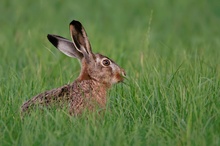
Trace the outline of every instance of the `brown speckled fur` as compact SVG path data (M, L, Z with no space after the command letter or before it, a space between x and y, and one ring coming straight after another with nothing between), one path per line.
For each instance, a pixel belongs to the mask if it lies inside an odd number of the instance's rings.
M101 84L92 80L84 80L82 81L75 81L74 83L63 86L37 95L23 104L22 107L22 113L26 112L30 107L39 106L48 106L58 104L59 108L64 106L68 106L70 115L77 115L82 113L83 109L93 110L91 109L93 109L95 105L97 105L101 108L105 108L107 87L103 84Z
M73 20L70 24L70 30L72 41L56 35L48 35L49 41L59 50L65 54L70 57L79 59L81 66L81 71L79 76L73 83L65 85L61 87L44 92L35 96L31 99L25 102L21 107L21 113L22 115L28 111L33 108L40 107L50 107L55 106L55 108L61 108L66 107L69 111L69 115L78 115L82 113L84 109L89 110L93 112L96 107L104 109L106 105L106 97L107 91L112 85L123 81L123 76L125 76L125 71L121 68L112 60L107 57L100 54L93 54L86 32L80 22Z

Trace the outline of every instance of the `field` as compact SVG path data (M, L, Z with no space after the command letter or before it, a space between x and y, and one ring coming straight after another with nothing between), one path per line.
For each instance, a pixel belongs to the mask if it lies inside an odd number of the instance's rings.
M20 1L10 0L0 0L0 7L0 130L0 146L7 146L17 145L26 146L38 146L42 145L49 146L74 145L82 146L86 145L103 146L126 146L130 145L141 146L166 145L209 146L220 145L220 24L220 13L219 0L181 0L177 1L169 0L152 1L148 0L114 0L110 1L102 0L89 1L83 0L46 0L33 1L25 0ZM126 84L117 84L109 91L108 105L104 115L100 116L96 113L85 113L79 117L72 117L64 110L53 110L35 111L30 115L21 120L20 113L20 106L28 99L41 92L73 82L80 72L80 66L77 60L68 57L56 50L46 38L47 34L57 34L70 39L68 23L74 19L79 20L84 26L88 34L94 52L98 52L111 58L126 70L127 76Z

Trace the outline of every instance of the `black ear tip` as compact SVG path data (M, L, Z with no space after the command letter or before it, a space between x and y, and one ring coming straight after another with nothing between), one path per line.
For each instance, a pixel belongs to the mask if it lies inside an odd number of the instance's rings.
M70 23L70 25L81 25L81 23L80 22L76 20L72 20Z
M50 40L52 36L53 35L48 34L47 36L48 40Z
M76 29L80 31L82 30L82 25L79 21L73 20L74 21L70 22L70 25L74 26L75 28Z
M58 39L54 36L50 34L48 34L47 37L50 42L56 47L58 46Z

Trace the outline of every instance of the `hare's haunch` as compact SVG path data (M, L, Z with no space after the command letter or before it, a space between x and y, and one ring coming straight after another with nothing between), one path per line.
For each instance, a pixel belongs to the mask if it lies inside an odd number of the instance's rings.
M60 107L66 106L68 108L71 115L77 115L81 113L84 109L93 110L95 106L98 106L105 109L106 101L106 94L108 89L115 83L122 82L125 75L125 71L121 68L113 61L107 57L100 54L93 54L91 46L84 28L80 22L73 20L70 24L70 32L72 39L72 41L57 35L52 35L48 34L48 38L51 43L59 50L66 55L70 57L79 59L81 66L81 71L78 77L73 83L54 89L45 92L37 95L32 98L24 103L21 108L21 112L22 114L34 107L39 106L48 106L57 105Z

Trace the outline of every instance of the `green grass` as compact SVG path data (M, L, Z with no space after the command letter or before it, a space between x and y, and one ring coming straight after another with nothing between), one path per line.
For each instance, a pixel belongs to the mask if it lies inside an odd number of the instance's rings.
M220 16L219 1L198 0L166 1L126 0L122 1L114 0L110 1L98 0L94 1L68 0L29 1L1 0L0 5L0 108L0 145L4 146L19 145L50 145L54 146L67 145L110 145L144 145L196 145L200 146L207 145L220 145L220 39ZM73 81L79 73L80 67L78 61L67 57L55 49L46 38L47 33L60 35L69 38L68 23L74 19L81 21L85 27L92 45L94 52L99 52L110 57L126 70L128 76L127 85L119 84L110 89L107 109L104 115L100 117L96 114L86 113L80 117L71 117L64 111L49 110L41 111L34 111L32 115L26 117L22 120L20 116L20 107L24 101L39 93L65 84Z

